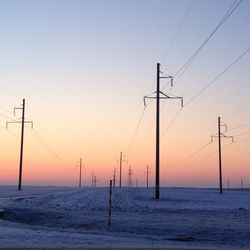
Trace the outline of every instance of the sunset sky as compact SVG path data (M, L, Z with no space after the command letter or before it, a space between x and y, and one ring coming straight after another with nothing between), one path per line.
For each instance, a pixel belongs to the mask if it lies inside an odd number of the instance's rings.
M108 181L113 175L113 169L117 166L117 178L119 171L119 152L124 152L126 161L123 167L123 183L127 185L127 176L129 165L133 168L133 180L138 179L139 186L145 186L145 173L147 164L151 167L150 185L154 185L155 161L155 101L149 102L144 111L143 98L156 90L156 64L161 62L161 71L166 75L175 75L184 64L202 44L225 15L235 1L223 0L128 0L124 1L110 0L81 0L7 1L0 1L0 138L0 184L16 184L18 176L20 143L20 124L10 124L7 131L5 127L6 121L17 120L21 115L13 116L13 108L21 106L22 98L26 99L26 119L34 121L34 130L27 125L25 131L25 137L23 185L78 185L79 158L82 157L84 166L83 175L84 185L90 185L92 171L97 177L98 185L108 185ZM218 187L218 144L216 140L197 153L202 148L210 142L211 135L217 135L217 117L221 115L222 123L229 127L225 135L235 136L235 143L230 145L231 139L223 139L222 161L225 187L229 178L231 187L239 187L241 177L246 187L250 187L250 50L250 14L250 0L241 1L237 8L205 45L190 66L178 80L179 74L174 79L174 88L164 88L165 93L184 97L184 108L180 111L180 102L176 100L161 100L161 185L169 186ZM198 93L247 50L246 54L198 96L192 99ZM168 80L161 80L161 87L167 84Z

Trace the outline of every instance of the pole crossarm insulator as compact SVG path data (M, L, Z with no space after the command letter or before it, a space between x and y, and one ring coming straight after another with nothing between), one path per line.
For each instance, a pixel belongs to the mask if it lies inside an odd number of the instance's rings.
M166 94L161 91L158 92L163 96L159 96L159 99L180 99L181 101L181 107L184 107L183 101L183 97L179 96L171 96ZM157 92L152 93L151 95L145 96L144 96L143 100L145 108L147 106L146 103L146 99L156 99L158 98L154 96L150 96L155 93Z
M23 122L20 121L8 121L10 122L6 122L6 129L8 129L8 124L13 123L19 123L19 124ZM33 121L24 121L24 123L28 124L26 123L31 124L31 128L33 129Z
M225 128L225 133L228 129L226 124L225 124L221 124L220 126Z
M173 79L173 77L171 76L165 76L161 77L158 78L162 79Z
M24 108L22 107L14 107L14 114L16 117L16 110L22 110Z

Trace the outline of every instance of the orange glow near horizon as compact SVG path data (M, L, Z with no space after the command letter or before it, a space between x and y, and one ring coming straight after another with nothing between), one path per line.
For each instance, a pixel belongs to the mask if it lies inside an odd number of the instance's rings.
M235 136L235 143L229 146L230 140L222 138L222 162L224 187L229 179L232 187L239 187L241 177L245 186L250 188L250 124L250 83L250 51L249 47L250 33L245 31L246 24L250 23L250 1L243 1L232 16L226 21L208 42L183 74L179 70L201 45L231 6L228 1L194 1L178 34L172 44L173 35L190 1L160 1L158 5L153 0L141 5L142 1L62 1L63 5L50 1L0 1L0 21L2 36L0 68L0 184L17 184L19 164L21 124L10 124L7 131L5 127L6 121L20 121L20 109L14 116L13 107L20 107L23 98L27 99L25 119L34 121L34 130L27 124L25 128L23 170L23 185L78 185L79 159L83 159L83 182L90 187L92 171L96 176L98 186L107 186L115 168L117 183L119 175L119 159L121 150L125 156L122 173L123 177L123 185L127 184L129 166L132 167L134 184L138 180L139 186L145 186L146 174L146 165L150 166L150 186L154 186L155 176L155 100L147 100L147 105L144 110L143 97L147 95L153 95L156 88L156 64L161 62L161 70L164 76L173 75L173 87L169 86L167 79L162 78L160 83L162 91L171 96L184 96L184 108L181 109L180 100L161 100L161 151L160 158L161 186L218 187L218 143L216 139L209 145L211 136L217 134L217 117L221 115L222 123L228 125L228 131L223 131L224 135ZM245 55L236 60L245 51ZM170 43L171 50L167 50Z

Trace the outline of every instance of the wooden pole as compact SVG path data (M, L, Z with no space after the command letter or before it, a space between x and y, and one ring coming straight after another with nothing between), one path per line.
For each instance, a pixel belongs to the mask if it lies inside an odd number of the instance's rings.
M109 195L109 216L108 225L110 231L111 225L111 217L112 203L112 180L110 180L110 184Z

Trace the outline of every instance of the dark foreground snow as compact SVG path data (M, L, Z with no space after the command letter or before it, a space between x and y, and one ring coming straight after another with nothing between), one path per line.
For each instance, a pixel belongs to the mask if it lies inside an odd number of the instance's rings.
M250 190L226 190L222 196L216 189L161 188L161 200L157 201L153 198L155 189L133 188L113 189L113 203L111 232L108 228L108 188L67 188L45 187L24 187L23 191L18 192L15 187L7 186L0 186L0 206L5 212L5 218L0 220L0 247L119 247L165 247L215 249L250 249Z

